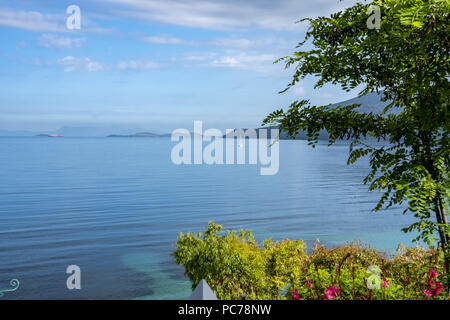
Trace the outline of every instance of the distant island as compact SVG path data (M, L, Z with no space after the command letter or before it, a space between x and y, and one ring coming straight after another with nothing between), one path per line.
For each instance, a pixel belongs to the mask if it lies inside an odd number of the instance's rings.
M354 104L360 104L360 107L355 109L357 111L361 113L371 114L381 114L389 103L390 102L385 101L381 101L382 94L380 93L372 92L360 97L359 97L333 104L329 105L329 108L333 108L339 106L346 106ZM281 132L279 138L281 140L308 140L307 132L300 130L296 135L292 137L286 132ZM260 130L267 130L267 138L270 139L275 137L271 137L270 129L275 129L278 127L265 127L261 128L253 128L256 134L256 138L260 139ZM229 138L233 138L237 135L241 135L236 131L240 129L235 129L222 137L225 139ZM329 136L326 130L321 130L319 133L319 140L327 140ZM388 111L387 114L392 113L396 113L399 111L394 108ZM367 137L368 140L373 140L369 137ZM243 131L248 130L246 129L242 129Z
M63 135L55 134L37 134L36 137L53 137L51 138L58 137L64 137Z
M125 138L142 137L146 138L163 137L169 137L172 135L170 134L158 134L147 132L141 132L139 133L127 135L112 134L107 136L107 137L118 138Z
M107 137L112 138L165 138L169 137L169 139L172 135L171 133L159 134L152 133L148 132L142 132L134 134L126 135L112 134L107 136ZM202 135L191 132L190 131L190 136L195 137L203 137Z
M171 133L162 133L164 132L155 133L154 129L142 128L143 127L126 128L122 126L110 125L100 125L102 126L82 127L77 127L65 126L55 130L51 130L54 134L49 134L45 132L20 130L16 131L0 130L0 136L12 137L17 136L59 137L99 137L122 138L154 138L171 137ZM385 102L381 101L381 93L372 92L360 97L355 98L330 105L330 109L339 105L345 106L356 103L361 104L361 107L357 108L358 112L367 113L380 114L389 102ZM300 131L295 135L295 139L299 140L303 140L307 139L307 135L305 131ZM261 129L269 129L267 133L267 138L271 139L271 127L261 128L254 128L259 139ZM285 132L280 132L280 140L287 140L294 139ZM324 140L328 138L327 132L323 130L320 133L319 139ZM231 133L223 136L223 138L231 138L237 133L235 128ZM394 108L387 113L395 113L399 111ZM198 136L191 132L190 133L191 136ZM247 130L243 128L242 130Z

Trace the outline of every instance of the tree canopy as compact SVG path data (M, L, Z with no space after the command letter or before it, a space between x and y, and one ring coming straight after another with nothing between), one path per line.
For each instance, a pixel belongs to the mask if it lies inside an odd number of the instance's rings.
M278 125L281 129L294 136L299 130L306 130L309 142L313 147L317 143L320 130L325 129L329 134L329 143L333 144L338 139L352 140L348 162L350 164L367 155L370 160L370 171L363 181L369 185L369 190L382 190L382 196L374 210L407 204L404 212L413 214L419 219L403 231L418 230L420 238L430 244L435 242L434 234L438 234L443 251L447 253L447 268L449 263L448 254L450 231L447 218L450 184L448 173L449 161L448 139L449 123L448 108L450 65L450 45L449 32L450 0L382 0L371 3L357 1L352 7L325 17L301 19L310 23L305 38L297 47L291 56L281 58L276 62L284 62L286 67L294 67L293 79L284 91L288 90L307 76L316 77L315 89L330 84L338 85L347 91L361 87L360 96L374 91L382 93L382 100L389 102L382 114L365 113L359 112L357 104L336 107L312 105L308 100L295 101L287 108L274 111L264 120L263 125ZM379 28L368 28L368 21L374 18L373 5L381 14ZM388 142L380 146L371 145L364 138L368 136Z

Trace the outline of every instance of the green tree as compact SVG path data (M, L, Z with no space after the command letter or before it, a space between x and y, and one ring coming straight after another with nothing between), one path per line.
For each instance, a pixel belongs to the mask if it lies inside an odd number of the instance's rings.
M448 172L449 160L448 139L449 123L448 108L450 65L450 51L449 26L450 0L381 0L371 3L356 2L354 6L326 17L300 20L309 22L309 28L304 39L292 55L278 60L285 62L286 68L295 66L293 79L284 92L308 76L315 76L317 80L315 87L319 88L328 83L339 85L345 90L361 88L360 96L374 91L382 93L382 100L389 103L382 114L370 114L359 112L357 104L332 108L328 106L313 106L308 100L294 101L287 110L280 109L270 114L264 121L263 125L278 125L281 129L294 136L299 130L306 130L310 144L314 147L318 140L319 131L325 129L329 134L329 145L333 144L338 138L351 140L348 162L350 164L365 156L370 158L370 170L364 181L371 190L382 190L382 195L374 211L407 203L404 213L412 213L419 220L403 230L407 232L415 230L419 232L419 238L431 245L435 240L433 235L438 234L441 248L445 257L448 289L450 268L449 250L450 230L447 218L447 208L449 200L449 179ZM368 28L368 20L373 19L373 10L368 10L371 5L377 5L381 13L380 28ZM380 146L374 146L363 139L368 136L389 142Z

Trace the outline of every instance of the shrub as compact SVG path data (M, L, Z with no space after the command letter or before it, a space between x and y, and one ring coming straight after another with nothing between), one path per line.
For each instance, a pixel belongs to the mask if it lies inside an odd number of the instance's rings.
M304 240L286 240L278 241L266 240L260 245L254 239L251 231L243 230L237 231L222 231L222 226L210 222L205 232L180 234L176 243L176 250L172 253L177 263L184 267L186 276L191 280L193 290L201 280L205 278L219 299L328 299L440 299L445 298L439 275L443 274L443 257L436 248L427 250L420 247L407 248L400 245L395 256L389 257L384 253L357 242L331 248L316 243L308 254Z
M331 248L316 243L308 254L304 240L286 240L279 241L265 240L261 245L256 242L251 231L244 230L223 232L220 225L210 222L205 232L180 234L176 243L176 248L173 254L177 263L184 267L186 276L191 280L193 290L201 280L205 278L219 299L325 299L329 300L340 299L445 299L441 283L443 279L439 275L443 274L443 254L434 248L426 250L420 247L406 248L400 244L394 257L388 257L385 253L373 249L358 242Z
M242 230L238 232L230 231L222 232L222 226L210 222L206 231L195 234L194 233L180 234L176 244L177 248L173 254L177 263L183 265L186 274L192 282L192 288L195 288L201 279L205 279L214 291L219 299L269 299L278 296L279 289L285 285L282 277L296 271L289 262L295 257L297 250L303 250L304 245L302 241L287 241L279 243L274 243L269 240L264 242L264 251L256 243L250 231Z

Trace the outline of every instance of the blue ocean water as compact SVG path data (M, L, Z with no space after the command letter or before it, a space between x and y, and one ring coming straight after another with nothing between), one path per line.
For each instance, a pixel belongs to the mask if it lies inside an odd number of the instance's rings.
M277 175L261 176L257 165L174 165L169 156L175 143L165 138L72 138L2 137L0 142L0 290L10 288L9 281L14 278L20 280L20 287L14 292L6 293L2 299L183 299L189 296L190 284L183 275L183 269L175 264L170 256L179 232L202 231L210 220L224 225L226 229L251 228L258 240L270 237L274 239L290 238L305 239L310 244L317 238L329 246L360 239L378 249L393 251L399 242L410 245L413 236L404 234L399 230L413 221L412 217L402 215L400 208L374 213L370 212L380 195L375 192L370 193L362 182L368 167L366 161L347 167L348 145L318 145L314 150L304 141L280 141L280 168ZM82 290L68 290L66 286L66 267L73 264L81 266Z

